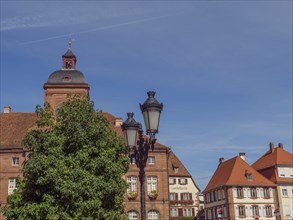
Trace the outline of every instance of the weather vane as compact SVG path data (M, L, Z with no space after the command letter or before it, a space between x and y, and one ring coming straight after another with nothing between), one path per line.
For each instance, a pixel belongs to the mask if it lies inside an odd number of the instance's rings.
M70 49L71 51L72 46L72 42L75 40L70 36L69 35L68 42L68 49Z

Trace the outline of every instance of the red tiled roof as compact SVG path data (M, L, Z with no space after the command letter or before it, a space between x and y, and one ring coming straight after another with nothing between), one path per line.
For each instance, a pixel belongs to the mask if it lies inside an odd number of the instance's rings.
M224 162L219 165L204 191L206 192L217 188L221 186L230 185L230 186L234 185L241 186L274 186L276 185L259 173L242 159L238 156ZM252 180L248 180L245 174L248 173L252 175Z
M22 146L22 141L26 134L30 129L36 128L37 114L35 113L0 113L0 149L9 148L18 148ZM116 117L111 114L106 112L101 112L106 118L109 122L110 128L116 132L119 136L123 136L122 130L120 126L115 126ZM167 149L167 147L157 142L155 145L157 149Z
M24 137L28 131L36 126L37 114L35 113L0 113L0 148L18 148L22 145L22 141Z
M171 151L170 152L168 162L168 168L169 176L178 176L191 177L190 173L188 171L184 166L182 163L175 154ZM178 168L178 173L175 173L175 172L174 168Z
M270 167L277 165L292 165L293 163L293 154L288 152L281 147L275 147L277 148L272 148L272 150L267 151L264 155L257 160L252 166L257 170L258 170Z

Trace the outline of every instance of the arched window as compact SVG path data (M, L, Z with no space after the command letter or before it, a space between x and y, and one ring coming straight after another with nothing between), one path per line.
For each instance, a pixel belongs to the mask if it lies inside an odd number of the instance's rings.
M155 210L150 210L148 213L148 220L158 220L159 218L159 213Z
M128 219L131 220L138 220L138 213L134 210L130 210L128 213Z

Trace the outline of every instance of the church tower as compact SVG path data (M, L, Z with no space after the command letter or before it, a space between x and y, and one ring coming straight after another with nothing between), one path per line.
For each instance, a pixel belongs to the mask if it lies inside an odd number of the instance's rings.
M66 101L68 95L88 96L90 87L86 81L84 76L82 72L76 70L76 64L77 60L75 55L73 53L71 47L71 42L69 42L68 50L62 57L62 69L54 72L49 76L48 81L44 85L44 90L45 94L44 101L49 103L54 111L62 102Z

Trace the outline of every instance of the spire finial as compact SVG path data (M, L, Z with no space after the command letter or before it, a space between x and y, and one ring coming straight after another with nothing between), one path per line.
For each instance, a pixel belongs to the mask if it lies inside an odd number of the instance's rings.
M71 50L72 44L72 38L69 38L68 43L68 49Z

